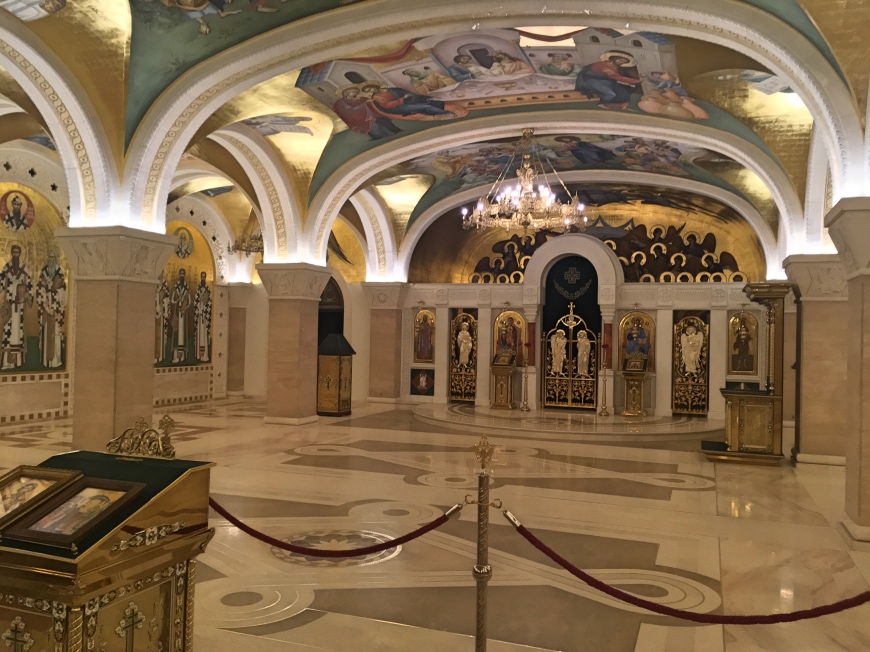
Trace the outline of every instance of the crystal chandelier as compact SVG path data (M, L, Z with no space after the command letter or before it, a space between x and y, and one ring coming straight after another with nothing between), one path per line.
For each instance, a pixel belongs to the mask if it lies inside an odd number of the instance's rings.
M468 208L462 208L462 224L464 229L503 228L507 231L516 230L531 232L546 230L561 232L569 231L572 227L580 231L585 231L588 224L588 218L584 213L585 208L575 193L572 197L553 166L547 161L549 167L568 199L564 204L551 189L543 178L547 173L538 147L533 140L533 129L524 129L521 142L516 145L513 155L500 172L487 195L480 198L469 214ZM511 170L516 169L516 185L508 176ZM535 190L535 181L540 175L541 181Z
M247 258L252 254L264 252L263 238L262 233L258 232L250 235L243 234L233 243L228 243L228 248L230 253L244 253Z

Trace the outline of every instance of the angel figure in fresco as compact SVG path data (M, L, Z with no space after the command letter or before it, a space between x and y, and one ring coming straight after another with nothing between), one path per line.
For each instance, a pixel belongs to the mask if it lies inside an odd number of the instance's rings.
M577 351L577 367L578 373L582 376L590 376L589 372L591 348L591 342L588 338L586 331L581 330L578 332Z
M457 336L457 342L459 349L459 365L467 367L469 365L473 342L471 334L469 331L469 326L467 322L463 322L461 325L461 329Z
M697 330L696 326L689 324L681 336L681 352L683 365L687 374L697 374L700 370L700 356L704 341L704 335Z
M550 343L552 355L551 374L555 374L560 375L564 374L564 365L566 357L567 339L563 331L557 330L550 338Z

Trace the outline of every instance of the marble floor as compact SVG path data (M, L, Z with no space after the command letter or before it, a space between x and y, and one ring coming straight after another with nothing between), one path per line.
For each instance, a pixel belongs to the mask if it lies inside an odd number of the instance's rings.
M721 438L721 422L651 419L644 423L575 417L572 425L556 412L506 416L463 407L378 405L302 427L263 425L261 403L233 400L171 412L180 427L173 439L180 457L213 461L212 496L238 517L272 535L310 547L364 545L406 533L435 518L472 491L476 483L472 447L484 431L498 448L493 463L492 493L546 543L596 577L656 602L697 611L734 614L784 612L825 604L869 589L870 553L851 551L836 527L843 513L844 469L806 465L771 468L709 463L697 450L700 438ZM251 539L218 517L211 522L218 532L197 567L196 650L439 652L473 651L476 512L467 506L456 520L400 549L338 562L291 555ZM562 571L517 535L497 510L491 510L490 652L581 651L631 651L870 650L870 606L813 621L776 626L700 626L640 611L595 592ZM69 421L0 428L0 469L34 463L70 448Z

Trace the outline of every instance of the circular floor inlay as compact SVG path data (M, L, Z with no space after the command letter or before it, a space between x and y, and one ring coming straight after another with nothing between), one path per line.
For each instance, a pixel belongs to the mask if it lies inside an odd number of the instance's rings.
M397 509L387 509L389 510L384 510L383 514L389 516L406 516L410 514L409 510Z
M460 477L449 477L444 479L447 482L452 482L461 483L466 482L466 478Z
M236 592L228 594L222 597L221 601L224 605L234 607L240 607L249 606L260 602L264 597L259 593L248 591Z
M392 537L380 533L360 530L331 530L306 533L284 538L283 541L302 547L321 550L344 550L367 547L389 541ZM334 558L320 557L292 553L273 546L270 551L276 558L289 563L311 566L339 567L356 566L365 566L386 561L399 554L401 546L363 556Z

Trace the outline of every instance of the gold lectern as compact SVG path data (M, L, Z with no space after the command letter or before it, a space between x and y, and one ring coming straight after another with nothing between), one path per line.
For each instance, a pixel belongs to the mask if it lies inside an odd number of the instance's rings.
M352 398L352 357L356 353L342 334L330 334L321 343L318 349L318 365L317 414L323 416L345 416L351 414Z
M215 532L208 525L209 463L133 456L134 446L116 448L121 455L82 451L53 456L36 467L20 467L0 478L0 646L16 652L86 652L92 650L162 650L168 652L192 651L195 557L203 551ZM139 424L132 430L142 443L152 431ZM162 450L169 443L151 440L151 450Z
M783 378L784 299L792 287L791 283L770 281L750 283L744 287L744 292L750 300L764 305L767 310L767 369L766 389L751 389L727 387L720 390L725 400L725 419L726 441L724 447L716 449L716 442L702 442L702 450L710 461L733 461L771 465L777 464L782 460Z
M516 354L501 351L494 356L491 365L491 381L490 396L491 400L490 407L500 409L512 409L516 408L514 398L515 392Z
M645 388L646 372L623 372L625 397L625 406L621 414L622 416L635 417L646 417L645 404Z

